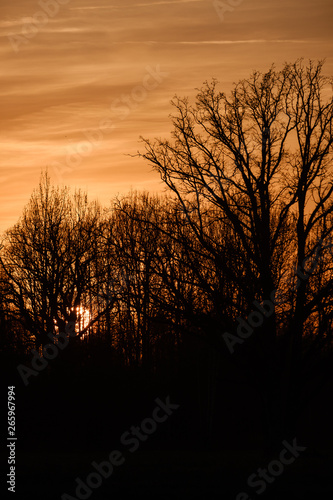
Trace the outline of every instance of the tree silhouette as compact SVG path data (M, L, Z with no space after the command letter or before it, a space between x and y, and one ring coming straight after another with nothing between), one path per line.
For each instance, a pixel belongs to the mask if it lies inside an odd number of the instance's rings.
M250 78L239 82L228 96L218 90L218 82L205 83L192 106L187 99L174 99L173 136L171 140L144 141L147 150L140 155L157 169L170 191L164 197L135 192L114 201L104 210L80 191L71 194L68 188L53 187L46 172L18 222L3 235L0 254L0 351L23 352L27 360L30 349L50 343L49 333L63 331L72 322L81 341L73 340L63 359L63 378L71 366L90 377L100 371L109 377L122 373L140 375L137 380L176 381L196 409L193 425L205 429L205 438L213 438L223 412L222 395L230 381L236 380L242 395L251 387L259 404L256 410L257 420L262 417L269 449L280 447L281 439L296 436L298 417L308 409L319 385L325 383L331 359L333 310L332 247L333 178L332 165L332 125L333 107L331 80L322 75L322 63L296 61L279 71L273 67L265 74L254 72Z
M178 200L190 227L192 236L218 265L220 275L228 276L228 284L236 289L232 310L225 310L225 324L238 317L247 318L254 300L260 303L273 297L276 290L284 290L288 297L283 304L275 304L273 311L255 331L254 338L247 342L256 346L248 360L248 367L256 376L266 403L271 441L287 428L292 434L301 404L299 397L300 385L304 379L304 353L315 353L312 342L321 349L330 344L332 287L329 245L325 244L332 233L333 189L332 151L333 137L332 133L333 115L332 80L322 74L322 62L305 64L301 61L286 65L279 72L273 67L266 73L254 72L249 79L240 81L228 96L218 90L216 81L205 83L192 106L186 98L175 98L173 104L176 109L171 140L144 140L146 151L138 154L153 166ZM231 255L226 266L223 246L219 240L210 237L208 225L203 222L208 205L215 212L215 217L232 240L234 251L241 250L244 273L239 273Z
M19 222L6 232L2 243L3 247L0 259L2 272L7 278L8 285L6 297L7 303L12 304L22 325L35 340L37 347L49 343L50 339L47 335L59 331L64 332L69 324L73 325L79 335L84 334L98 319L105 312L98 309L93 300L98 283L104 280L105 272L103 261L99 260L98 239L100 220L100 209L95 203L89 204L85 195L77 191L72 197L67 188L52 188L47 172L42 177L39 187L34 193ZM82 321L82 307L90 312L89 324L84 325ZM110 301L103 305L107 308L111 306Z

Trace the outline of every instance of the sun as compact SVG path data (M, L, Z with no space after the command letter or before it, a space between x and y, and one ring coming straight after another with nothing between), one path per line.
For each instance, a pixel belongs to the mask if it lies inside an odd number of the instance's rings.
M86 337L89 336L89 328L88 328L90 324L92 319L92 316L90 310L81 305L76 308L76 321L75 330L77 334L86 328L88 327L87 332L80 336L81 340L82 339ZM57 332L59 331L59 327L55 318L54 321L54 327ZM72 307L70 311L74 311L74 307Z
M77 316L79 328L81 330L88 327L91 321L91 314L89 310L84 307L84 306L81 305L77 307Z

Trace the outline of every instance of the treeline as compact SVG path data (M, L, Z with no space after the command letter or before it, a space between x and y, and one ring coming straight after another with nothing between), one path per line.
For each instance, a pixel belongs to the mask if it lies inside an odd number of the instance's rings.
M295 268L295 256L292 250L292 230L287 225L278 247L282 259L272 272L280 286L269 295L263 296L256 268L244 257L242 243L218 211L209 206L201 207L199 215L175 199L134 192L113 201L110 208L104 209L96 202L89 202L86 194L79 191L72 194L69 189L51 185L48 175L44 174L17 224L6 232L1 242L1 348L28 353L32 348L41 349L50 342L49 334L65 330L67 324L75 324L76 340L87 344L106 343L126 366L142 366L153 371L168 360L175 364L186 338L201 338L218 351L234 353L254 330L262 330L253 312L269 317L271 301L278 327L278 338L288 332L299 281L307 280L308 299L317 294L330 268L331 246L318 241L317 248L321 250L320 259L313 253L304 267L313 268L310 276L300 275ZM331 344L331 308L322 301L321 308L304 320L304 336L309 342L311 338L319 348ZM238 329L244 336L236 337ZM201 234L196 233L197 226L201 228Z
M77 334L65 351L74 355L86 348L84 363L90 358L110 360L110 364L151 374L163 371L170 376L194 377L207 417L207 424L212 427L222 381L237 379L239 383L250 384L259 400L267 427L267 440L279 446L287 428L291 437L295 436L298 417L306 412L317 389L331 380L333 309L332 248L333 222L332 130L333 118L333 96L325 97L330 79L322 75L322 63L296 61L277 72L273 66L265 75L255 71L251 77L238 83L229 97L217 90L217 82L207 83L199 92L194 106L186 99L175 98L172 140L144 141L146 152L140 155L153 166L169 189L167 197L134 192L113 201L107 209L89 201L84 193L53 186L45 173L18 223L4 234L0 255L1 313L1 349L26 356L32 348L41 351L50 341L48 333L64 332L67 324L74 324Z
M188 383L195 398L202 406L196 410L198 421L212 434L214 415L221 404L217 395L221 377L254 383L265 404L265 384L262 378L272 360L266 338L270 333L267 329L270 297L263 296L255 269L244 258L242 245L219 212L207 204L198 214L172 197L161 197L135 192L113 201L108 209L89 201L86 194L52 185L48 176L44 174L17 224L4 233L1 251L1 351L30 366L33 349L43 356L43 348L51 343L51 334L68 331L68 325L74 325L76 335L69 338L69 344L59 357L63 370L67 363L77 368L103 366L116 376L124 369L173 380L179 376L179 383ZM281 370L285 367L282 362L288 343L288 329L292 328L292 313L298 288L290 235L287 230L280 245L285 247L283 266L290 280L280 287L274 310L277 326L277 343L273 359L279 359ZM311 351L310 366L322 361L322 355L331 345L331 323L330 308L323 308L304 322L304 363L308 363ZM307 260L314 270L307 278L308 300L319 291L330 268L331 245L318 245L321 257ZM258 325L250 321L254 311L261 311L265 321ZM201 227L202 234L195 234L195 227Z
M6 232L2 240L1 257L1 323L2 348L13 348L17 351L28 351L33 347L39 349L50 342L48 334L63 331L68 323L75 323L76 337L85 343L104 342L113 348L128 366L146 366L153 369L169 356L175 357L186 335L201 337L216 348L228 347L232 353L238 346L232 341L233 335L243 325L245 337L246 319L253 310L265 313L258 303L272 300L272 294L263 297L256 270L244 257L241 242L214 209L208 206L200 214L200 223L205 239L194 233L193 220L194 215L173 198L152 196L146 193L134 192L125 197L113 201L110 208L102 209L98 203L88 201L87 195L79 191L71 194L69 189L51 185L49 177L45 173L18 223ZM332 245L318 241L317 248L321 250L320 259L314 254L305 265L313 270L308 276L302 275L295 268L290 231L285 231L279 247L283 259L283 272L288 275L274 291L279 337L288 330L288 320L299 281L308 280L308 295L325 279L325 266L329 272ZM329 345L331 319L330 310L323 302L321 313L313 314L304 326L305 338L315 338L318 344ZM256 327L255 323L249 322L248 331ZM281 275L281 265L272 272Z
M29 354L32 348L41 350L51 341L48 334L66 330L66 325L75 323L76 344L104 344L112 348L115 354L125 365L153 370L165 363L175 364L179 356L185 332L199 334L218 312L223 294L227 293L227 284L221 280L216 265L193 239L185 214L174 200L135 193L114 202L110 209L102 209L98 203L88 201L86 194L79 192L72 194L68 189L52 186L46 173L33 194L18 223L6 232L2 241L1 258L1 348ZM219 245L223 246L223 234L212 226L211 231Z

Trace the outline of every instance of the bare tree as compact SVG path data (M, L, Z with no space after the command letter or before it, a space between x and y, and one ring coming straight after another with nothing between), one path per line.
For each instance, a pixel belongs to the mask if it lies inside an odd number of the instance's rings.
M146 151L141 156L150 162L179 201L192 231L192 235L219 265L222 275L229 273L229 282L243 299L234 301L233 310L225 315L225 323L239 316L246 318L251 309L249 305L254 300L261 302L272 298L272 292L282 288L293 289L286 304L274 306L274 310L253 336L259 338L260 362L259 378L270 419L270 435L276 434L281 421L286 420L291 430L299 403L297 397L302 371L302 356L305 338L308 346L308 321L322 349L330 341L332 293L333 284L328 244L322 244L332 235L333 186L332 151L333 137L332 133L333 115L332 80L322 74L323 63L297 61L278 71L273 66L265 75L255 71L249 79L241 81L235 86L229 97L218 90L216 81L205 83L192 106L186 98L175 98L173 104L177 112L173 119L172 140L144 140ZM207 204L215 213L216 219L233 239L235 248L240 248L245 262L243 280L233 265L227 269L223 260L223 248L213 244L207 226L203 221ZM280 357L277 341L284 331L286 340ZM255 287L246 294L245 280L254 281ZM290 284L295 279L295 269L298 274L297 287ZM286 382L281 389L281 379ZM288 322L283 318L287 312Z
M161 233L159 225L154 225L153 221L160 218L163 210L161 201L156 197L149 196L146 192L139 194L135 192L114 202L110 215L110 227L107 246L113 249L113 258L112 265L114 273L120 282L116 290L121 286L117 304L118 328L117 342L121 345L128 362L142 367L148 371L153 370L156 362L156 355L163 337L162 328L156 328L156 320L161 310L155 296L161 296L164 292L161 279L156 272L156 261L161 243Z
M19 222L5 233L0 259L2 271L6 276L8 284L6 300L15 310L23 326L35 340L37 346L51 342L47 335L59 331L65 331L66 325L72 323L79 335L86 333L111 304L110 300L104 304L104 311L91 298L96 296L95 289L105 277L105 265L100 257L101 250L98 246L101 218L99 206L94 203L89 203L86 195L78 192L71 196L67 188L52 187L48 175L43 174L38 190L35 190Z

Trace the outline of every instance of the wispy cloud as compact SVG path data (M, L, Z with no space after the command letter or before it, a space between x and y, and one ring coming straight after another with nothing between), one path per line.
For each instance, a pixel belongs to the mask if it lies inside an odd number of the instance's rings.
M107 5L102 5L98 6L88 6L74 7L70 7L69 10L77 10L81 11L86 10L115 10L120 8L119 6Z
M203 2L206 0L160 0L160 1L141 3L135 3L134 7L152 7L162 5L176 4L195 3ZM103 10L107 9L107 10L111 9L115 10L124 9L132 9L134 5L117 5L119 6L111 5L98 5L92 6L72 7L68 10Z
M285 43L289 44L296 43L308 43L308 40L294 40L290 39L286 40L276 39L278 40L270 39L248 39L244 40L209 40L187 41L165 41L143 40L136 40L116 42L116 41L111 44L118 45L137 45L141 44L154 45L154 44L159 45L222 45L245 44L253 44L276 43Z
M1 20L0 23L0 28L6 28L17 27L21 25L25 20L25 18L20 18L22 19L8 20Z
M252 39L248 40L216 40L194 41L187 41L169 42L165 42L169 44L192 45L222 45L243 44L250 44L273 43L307 43L307 40L283 40L277 39L279 40L265 39Z
M161 0L161 1L145 3L136 4L137 7L154 6L161 5L174 4L178 4L203 2L205 0Z

